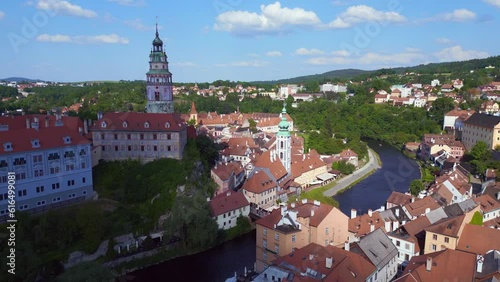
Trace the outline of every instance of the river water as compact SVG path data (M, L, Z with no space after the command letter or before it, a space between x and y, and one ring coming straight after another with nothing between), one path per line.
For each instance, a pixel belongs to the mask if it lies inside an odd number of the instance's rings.
M255 231L204 252L171 260L130 273L126 276L133 281L155 281L220 282L229 277L234 276L234 272L242 273L245 267L252 269L256 260L255 245ZM340 205L342 212L349 216L352 208L356 209L360 215L370 209L377 209L384 205L387 198L392 191L406 192L411 181L420 177L419 167L416 162L408 158L394 148L384 143L371 140L367 143L379 156L382 162L382 167L370 176L342 194L335 196Z

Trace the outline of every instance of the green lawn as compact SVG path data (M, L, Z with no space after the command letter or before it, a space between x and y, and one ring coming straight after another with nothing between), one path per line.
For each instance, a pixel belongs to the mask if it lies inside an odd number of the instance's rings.
M319 201L322 203L328 204L337 207L340 205L337 201L330 197L323 195L324 192L335 186L336 182L332 182L324 186L316 188L307 192L302 192L300 196L300 200L302 199L315 200ZM290 197L289 202L292 202L296 200L296 197Z

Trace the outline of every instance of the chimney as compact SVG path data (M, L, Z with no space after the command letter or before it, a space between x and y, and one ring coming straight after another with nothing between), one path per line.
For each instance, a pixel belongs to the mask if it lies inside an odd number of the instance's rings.
M350 251L350 245L348 241L345 241L344 245L344 249L347 251Z
M477 267L476 271L479 273L482 273L483 268L484 258L482 255L477 255Z
M316 200L313 201L315 202L313 202L315 206L319 206L318 207L320 206L320 202Z
M432 267L432 257L428 257L426 261L426 269L427 271L431 271Z
M372 212L373 214L372 209L368 209L368 214L371 219L372 216Z
M391 230L391 222L389 221L385 221L385 228L386 232L390 232Z
M428 214L430 212L430 208L426 208L425 210L425 214Z
M328 269L330 269L332 267L333 259L334 258L326 257L325 267Z
M381 206L380 211L385 211L385 206Z
M309 254L309 260L312 261L314 257L314 255L313 254Z
M397 230L399 226L399 222L398 221L394 221L393 224L393 230Z
M315 213L314 210L311 210L311 217L313 217Z
M307 203L307 199L302 199L302 204L306 204Z
M102 119L103 115L103 113L102 112L98 112L97 115L97 120L98 120Z
M372 232L376 229L375 228L374 224L370 223L370 232Z
M83 128L82 127L78 127L79 134L82 135L83 133Z
M228 191L226 194L226 196L230 196L231 195L231 191Z
M404 226L406 224L406 220L403 220L402 222L402 226Z
M29 129L30 129L30 119L28 118L26 118L26 128Z
M50 120L48 116L46 116L45 119L45 127L48 128L49 126L49 120Z
M355 209L351 209L351 219L356 217L357 215L357 210Z
M292 202L291 204L291 208L295 208L295 202Z
M397 207L395 210L396 217L399 217L400 213L399 214L399 210Z
M411 203L414 203L415 202L415 198L416 197L412 196L411 201Z
M500 192L497 192L496 197L497 200L500 200Z

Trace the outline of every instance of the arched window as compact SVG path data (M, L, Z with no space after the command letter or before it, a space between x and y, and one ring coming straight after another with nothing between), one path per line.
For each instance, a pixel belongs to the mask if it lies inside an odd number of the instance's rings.
M280 143L281 149L285 148L284 147L284 143L282 140Z
M170 128L170 123L168 122L165 123L165 128Z
M125 121L124 120L122 125L125 129L128 125L129 124Z
M145 128L149 128L149 123L147 122L145 122L144 125Z
M283 152L280 152L280 159L283 159Z
M106 128L107 126L107 124L104 120L101 124L102 129L103 128Z

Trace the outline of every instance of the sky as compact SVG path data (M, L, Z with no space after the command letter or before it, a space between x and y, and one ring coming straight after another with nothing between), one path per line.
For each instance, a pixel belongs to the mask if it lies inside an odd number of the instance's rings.
M17 1L3 1L0 7L0 78L16 76L53 81L67 82L101 80L144 80L148 67L148 59L157 21L160 35L164 42L174 82L210 82L218 79L239 81L273 80L348 68L371 70L386 67L401 67L433 62L456 61L499 55L500 0L364 0L283 0L279 1L209 0L96 0L92 1L74 0L21 0Z

